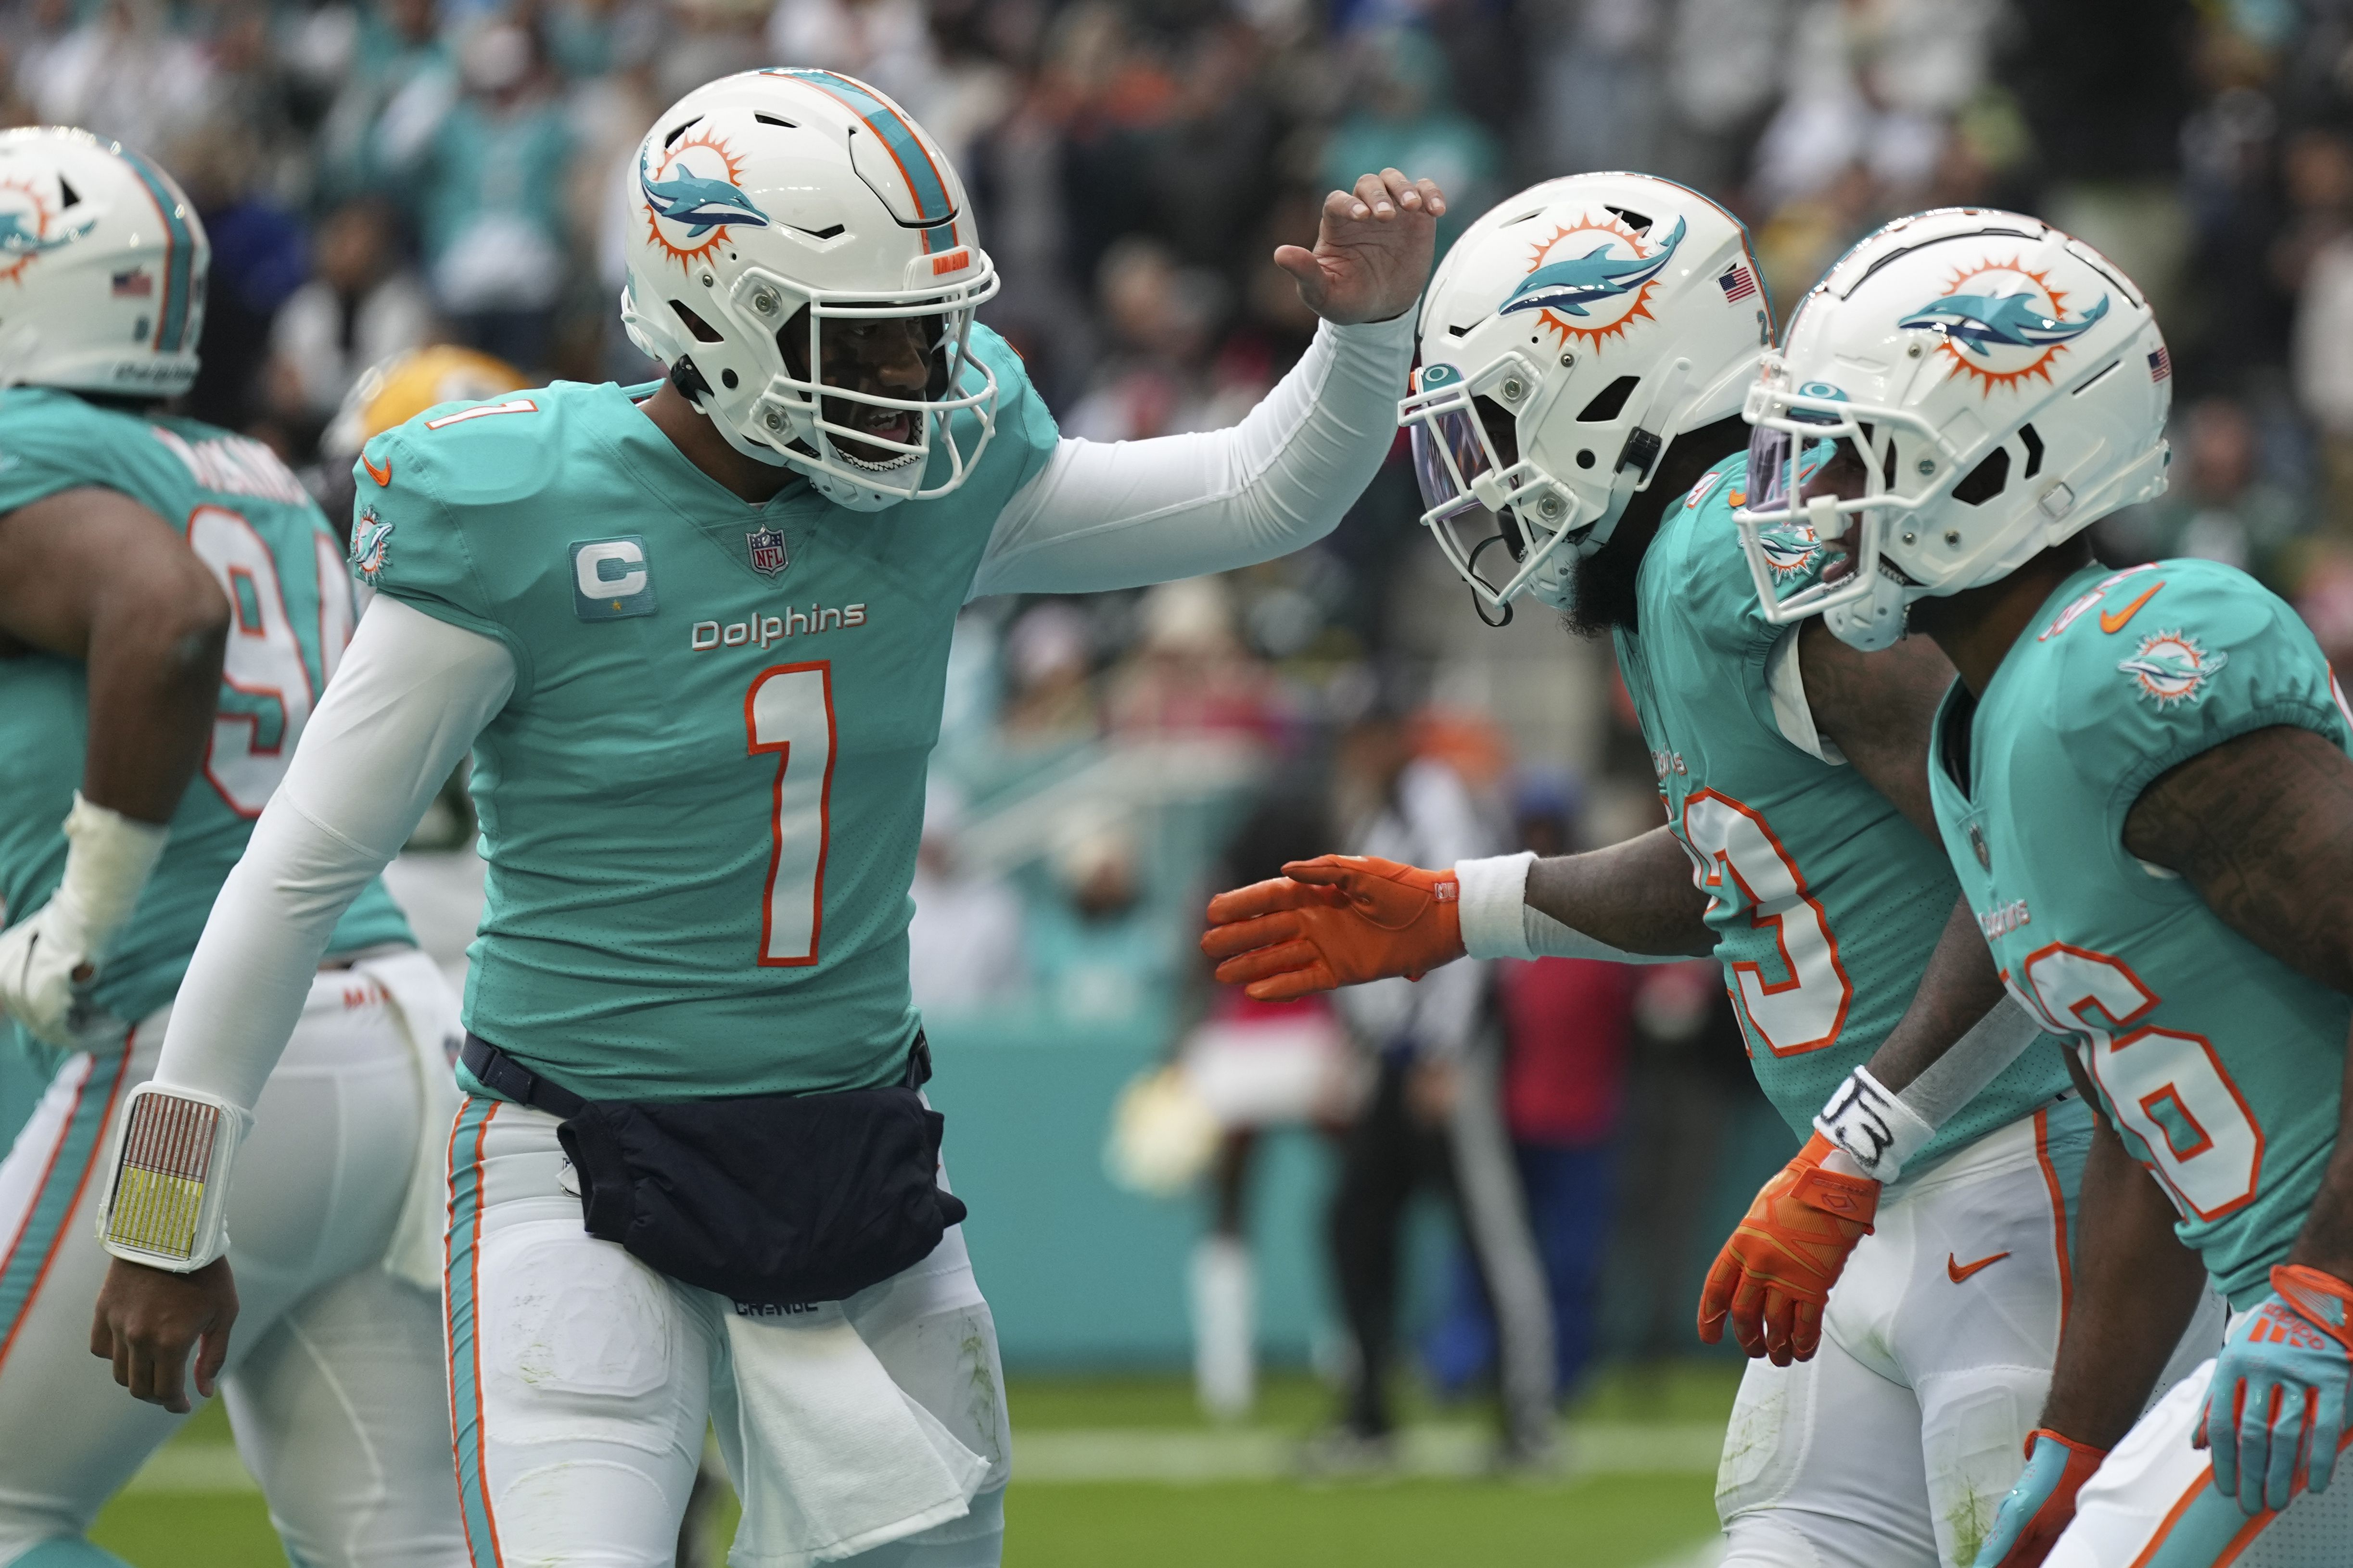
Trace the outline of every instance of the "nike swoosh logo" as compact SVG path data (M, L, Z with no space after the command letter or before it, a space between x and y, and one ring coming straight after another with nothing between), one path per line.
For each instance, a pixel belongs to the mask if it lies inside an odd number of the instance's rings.
M2133 616L2164 584L2161 580L2144 591L2120 612L2101 611L2099 618L2104 633L2113 634L2120 630Z
M1959 1263L1956 1255L1948 1253L1947 1277L1957 1285L1962 1283L1979 1271L2010 1256L2010 1251L2003 1251L1965 1265Z
M388 488L391 480L392 468L388 461L380 468L362 453L362 464L373 479L381 487Z

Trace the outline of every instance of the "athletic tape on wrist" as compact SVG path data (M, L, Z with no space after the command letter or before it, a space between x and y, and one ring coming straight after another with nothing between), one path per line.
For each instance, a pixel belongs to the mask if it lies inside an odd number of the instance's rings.
M1457 860L1453 868L1459 889L1459 922L1467 955L1474 959L1510 958L1531 959L1536 956L1528 941L1524 915L1527 873L1537 857L1531 851L1514 855Z
M1894 1182L1905 1163L1934 1137L1936 1129L1876 1080L1866 1067L1858 1067L1843 1080L1812 1125L1848 1154L1869 1175L1883 1184Z
M78 790L63 828L69 844L61 879L45 915L51 939L67 950L93 962L101 959L130 916L169 839L168 827L135 821L110 808L88 802Z
M174 1272L194 1272L223 1256L228 1247L226 1216L234 1156L253 1119L247 1110L217 1096L150 1082L132 1089L117 1125L98 1224L99 1237L106 1250L116 1258Z

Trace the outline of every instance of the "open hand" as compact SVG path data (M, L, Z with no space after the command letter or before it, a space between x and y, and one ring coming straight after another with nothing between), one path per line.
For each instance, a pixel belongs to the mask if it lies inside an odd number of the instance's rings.
M1401 975L1413 978L1464 954L1459 920L1458 882L1452 870L1427 870L1377 858L1329 855L1283 866L1284 876L1219 894L1208 908L1208 929L1200 941L1203 952L1219 962L1216 977L1260 1001L1283 1001L1347 984Z
M1317 241L1312 250L1286 244L1274 251L1274 263L1294 278L1303 301L1319 316L1340 325L1391 320L1412 308L1430 275L1434 253L1436 221L1447 209L1443 195L1432 180L1412 180L1395 168L1359 176L1352 192L1334 191L1324 200Z
M227 1356L230 1331L239 1307L228 1260L222 1258L185 1275L117 1258L112 1261L97 1301L90 1340L91 1354L112 1363L115 1381L137 1398L181 1414L192 1408L185 1387L189 1351L197 1349L193 1381L199 1396L211 1397Z

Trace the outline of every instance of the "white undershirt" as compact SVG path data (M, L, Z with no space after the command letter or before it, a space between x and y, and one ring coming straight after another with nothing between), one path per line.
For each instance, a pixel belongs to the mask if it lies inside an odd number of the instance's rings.
M336 920L404 843L445 780L512 692L515 667L503 644L379 595L366 611L242 858L224 883L178 993L155 1079L252 1107L294 1026ZM1116 445L1062 439L1043 469L1011 499L992 532L969 595L1097 592L1229 570L1286 554L1328 534L1370 479L1391 445L1414 340L1411 312L1392 321L1341 329L1324 323L1303 360L1236 427Z

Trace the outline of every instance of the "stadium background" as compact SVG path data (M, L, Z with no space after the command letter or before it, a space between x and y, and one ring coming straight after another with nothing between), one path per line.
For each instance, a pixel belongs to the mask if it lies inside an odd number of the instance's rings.
M2039 214L2105 248L2149 291L2178 367L2173 494L2101 530L2110 557L2204 553L2242 563L2295 602L2336 658L2353 644L2353 0L16 0L0 15L0 121L81 124L156 154L204 210L216 254L195 415L263 437L303 466L354 378L385 353L430 340L471 343L543 377L638 379L645 371L614 321L631 150L659 107L712 75L780 61L840 68L892 91L963 168L1006 288L984 316L1015 342L1069 433L1113 440L1229 424L1282 373L1313 326L1267 252L1311 234L1323 189L1387 163L1440 179L1460 225L1521 184L1584 168L1643 168L1724 198L1749 223L1778 311L1872 225L1919 206L1988 202ZM1479 1415L1414 1403L1405 1479L1330 1491L1288 1481L1290 1442L1326 1415L1312 1369L1333 1354L1322 1221L1331 1156L1312 1130L1275 1137L1250 1199L1268 1382L1250 1419L1213 1427L1192 1406L1185 1273L1205 1201L1124 1190L1106 1170L1105 1140L1121 1088L1167 1057L1210 1000L1189 942L1223 847L1259 802L1311 800L1344 822L1360 788L1342 742L1366 713L1412 712L1418 746L1463 774L1508 842L1515 800L1566 805L1587 843L1623 837L1655 819L1650 769L1605 650L1570 641L1542 614L1490 631L1418 528L1403 448L1325 544L1250 572L1141 595L975 605L958 630L927 869L944 944L988 960L925 977L952 1168L1002 1333L1021 1449L1008 1562L1681 1563L1710 1531L1709 1476L1734 1367L1701 1357L1687 1323L1704 1259L1789 1139L1747 1085L1705 967L1653 976L1630 1033L1599 1361L1572 1406L1568 1472L1541 1484L1482 1481ZM259 1506L211 1411L111 1510L100 1536L144 1564L279 1562ZM429 943L458 963L479 879L455 797L399 868ZM1419 1217L1406 1271L1413 1326L1437 1311L1451 1242L1436 1208ZM6 1102L20 1116L31 1087L13 1062Z

